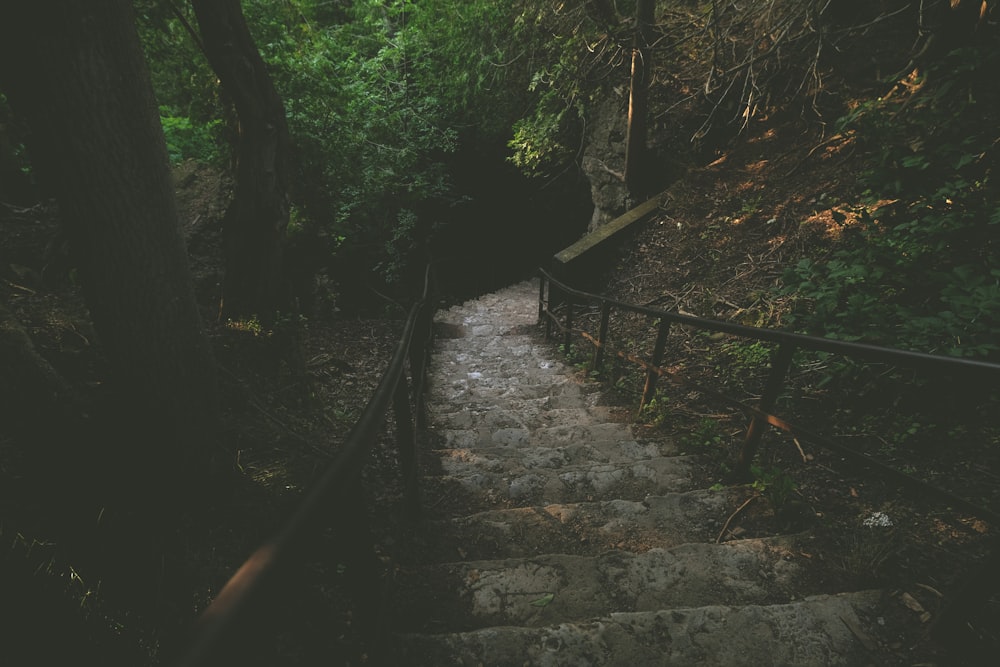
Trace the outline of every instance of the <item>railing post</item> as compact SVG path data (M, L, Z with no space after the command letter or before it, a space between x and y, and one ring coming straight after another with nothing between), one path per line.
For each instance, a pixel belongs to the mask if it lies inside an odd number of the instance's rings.
M553 316L552 310L553 296L553 291L557 289L556 285L550 280L548 284L547 298L544 305L545 319L545 339L548 340L552 338Z
M665 349L666 341L669 334L670 324L667 320L661 320L659 326L651 361L652 366L657 366L661 363ZM647 369L646 376L646 380L639 408L640 413L652 399L655 393L657 381L659 376L653 369Z
M344 579L347 593L353 600L355 609L352 621L361 643L374 665L383 661L384 647L383 638L379 636L384 624L385 613L378 595L373 595L372 590L379 590L384 578L381 564L376 553L374 536L371 527L371 518L362 500L366 497L360 475L348 483L347 492L344 497L346 502L358 503L360 507L343 514L344 523L339 526L339 546L344 550L339 555L344 571L347 575Z
M545 275L540 275L539 284L538 307L538 314L537 319L540 324L545 312L545 297L547 278Z
M426 428L426 406L425 393L427 360L430 352L429 346L432 339L433 321L433 311L426 304L416 320L413 339L411 340L409 353L411 378L412 378L415 415L415 427L419 430Z
M396 436L404 484L404 493L406 500L406 510L412 518L417 518L420 513L419 491L417 487L416 452L416 433L414 427L407 384L405 376L400 378L393 396L393 403L396 425Z
M768 413L773 409L779 394L784 384L785 377L790 366L796 347L793 343L784 343L779 345L772 357L771 368L758 408L761 412ZM766 420L759 415L754 415L748 427L744 443L733 473L734 478L738 480L749 480L751 476L750 470L763 434Z
M572 343L572 332L574 309L574 301L572 295L567 294L566 304L566 312L564 334L564 354L568 356L570 354L570 350Z
M592 369L595 373L599 374L603 365L608 334L611 305L608 300L601 300L601 307L600 324L597 343L593 358Z

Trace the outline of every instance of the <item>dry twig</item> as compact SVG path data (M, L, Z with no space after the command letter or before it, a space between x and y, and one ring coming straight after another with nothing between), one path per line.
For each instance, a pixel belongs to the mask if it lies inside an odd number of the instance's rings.
M731 523L753 500L760 497L759 492L752 495L733 512L728 518L716 539L715 543L721 543L721 540L728 530Z

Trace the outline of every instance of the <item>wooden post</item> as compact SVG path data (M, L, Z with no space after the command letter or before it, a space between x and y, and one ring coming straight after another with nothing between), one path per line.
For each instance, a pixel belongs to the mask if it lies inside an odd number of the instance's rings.
M547 278L542 274L539 281L538 310L538 322L541 323L545 310L545 298Z
M670 323L665 320L661 320L659 326L658 332L651 360L652 366L657 366L661 363L670 329ZM652 399L655 393L658 375L654 370L648 369L646 375L646 380L639 408L640 413Z
M645 195L643 183L649 181L642 172L645 159L648 128L647 122L648 110L648 92L650 73L652 69L651 54L652 30L655 19L655 0L638 0L636 7L636 21L632 57L628 119L626 138L626 151L624 173L624 180L630 196L634 199L640 199Z
M785 377L790 366L796 346L791 343L784 343L779 346L772 357L771 364L771 370L758 408L762 412L769 413L773 408L783 385ZM757 451L766 421L757 414L751 420L733 475L735 479L744 480L750 480L750 468Z
M400 378L393 396L393 404L395 417L396 437L404 483L404 491L406 499L406 511L412 519L417 519L420 514L420 503L417 485L416 452L416 435L413 422L408 389L405 376Z
M597 344L592 363L593 371L599 374L603 365L608 335L610 313L611 307L610 302L606 300L602 300L601 305L601 310L600 325Z
M570 354L570 350L572 343L573 335L572 326L573 328L574 303L572 295L567 294L566 307L565 327L564 332L564 354L568 356Z
M545 322L545 339L550 340L552 336L553 318L552 308L553 300L553 291L557 289L555 285L552 281L548 281L547 299L544 304Z
M409 357L415 413L414 418L415 427L418 431L427 428L427 415L425 394L427 365L429 349L433 334L433 310L425 304L422 308L415 323L414 334L410 344ZM400 378L402 383L406 378Z

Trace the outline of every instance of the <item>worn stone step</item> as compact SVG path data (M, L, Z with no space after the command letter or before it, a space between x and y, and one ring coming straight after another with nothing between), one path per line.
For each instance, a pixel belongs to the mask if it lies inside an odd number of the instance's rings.
M498 470L472 469L459 473L424 478L425 485L430 489L438 488L437 493L449 493L449 487L456 487L471 499L478 499L481 508L493 505L522 506L543 503L561 503L623 498L641 498L647 495L692 490L691 474L696 461L694 457L675 456L654 458L626 463L594 463L553 468L529 468L513 465Z
M469 348L469 341L451 341L450 344L443 343L434 349L434 360L429 367L429 372L436 377L448 378L455 375L461 376L469 372L489 372L490 374L524 368L536 368L552 371L565 372L569 369L554 356L551 350L541 350L536 343L531 342L518 346L503 345L491 350Z
M504 393L510 386L520 384L560 384L570 379L565 368L547 365L547 361L541 361L536 364L530 365L517 362L505 362L502 368L486 368L482 366L456 366L447 374L437 369L432 369L431 379L435 384L439 383L450 387L465 386L474 393L485 395Z
M633 440L589 441L554 447L529 447L497 446L471 449L455 448L434 450L430 452L438 458L443 474L457 476L480 472L498 472L505 471L516 473L537 469L566 470L576 467L603 464L617 464L624 465L659 458L671 457L677 454L677 449L667 442L641 442Z
M475 336L473 330L461 325L444 330L448 337L437 337L434 341L434 353L441 355L438 360L442 366L452 363L463 363L482 360L492 360L499 356L529 359L548 359L562 364L552 346L539 346L539 335L523 327L509 330L507 334ZM481 329L484 335L487 330Z
M593 424L573 424L534 428L515 426L495 428L485 427L465 429L437 429L434 435L445 449L505 446L503 447L551 447L582 442L614 442L634 439L631 429L627 424L611 422L604 422Z
M447 561L522 558L544 553L595 555L611 549L624 549L641 552L654 548L668 548L691 542L713 542L727 517L744 498L735 488L718 491L698 490L681 493L648 496L642 501L618 500L560 504L485 511L436 523L432 531L437 540L428 549L427 557L442 562Z
M567 375L548 378L543 382L535 378L508 378L504 380L494 380L484 385L469 379L458 379L446 382L430 379L428 394L428 403L443 405L456 409L464 404L490 402L500 399L519 399L580 396L596 393L597 389L579 383Z
M432 427L447 430L478 428L498 428L519 427L531 429L550 428L560 426L589 425L599 423L607 423L611 418L609 409L601 407L581 405L582 401L576 400L576 405L565 407L553 407L553 403L560 404L547 397L541 398L499 400L489 403L473 403L460 410L448 412L430 412L429 420Z
M738 607L716 605L611 614L575 622L534 627L496 627L461 633L408 635L399 637L395 662L413 667L447 666L536 667L634 667L650 665L669 667L707 666L712 667L778 667L847 667L880 664L873 652L871 621L883 595L878 590L816 596L789 603L770 605L757 604Z
M501 312L507 315L522 315L526 317L536 317L538 295L537 282L533 280L515 284L501 290L475 298L439 311L442 314L452 314L466 316L484 315L490 319L496 319L497 313Z
M461 336L501 336L509 334L522 335L536 327L538 316L538 307L535 302L530 305L524 304L517 304L512 301L498 306L480 305L473 307L455 307L435 313L434 322L462 328ZM504 317L496 317L501 310Z
M695 490L693 479L699 458L679 456L672 442L646 441L597 404L596 386L579 381L551 344L542 341L537 323L537 282L525 282L436 314L436 339L429 369L428 411L432 428L423 486L428 529L426 543L413 550L420 565L398 565L394 578L393 626L402 631L393 665L573 666L636 665L878 665L878 660L865 654L878 591L832 594L818 558L812 558L808 536L743 540L714 544L720 528L743 499L740 490Z
M447 628L461 631L491 626L540 626L626 612L721 604L726 605L787 603L808 595L830 592L816 589L807 575L814 562L800 554L793 537L742 540L720 544L688 543L666 549L653 549L639 554L615 549L595 556L548 554L525 558L439 564L413 570L407 582L401 575L400 586L410 586L414 595L402 595L401 621L419 619L419 626L409 629ZM416 608L404 608L411 601Z

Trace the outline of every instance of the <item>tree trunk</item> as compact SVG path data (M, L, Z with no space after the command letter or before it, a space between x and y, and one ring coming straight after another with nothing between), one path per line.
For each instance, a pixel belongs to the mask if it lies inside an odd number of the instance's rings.
M648 174L644 173L646 168L646 156L649 74L652 70L651 54L652 30L655 19L655 0L638 0L636 8L636 21L632 61L624 175L626 186L633 200L639 200L645 197L646 184L649 180Z
M226 267L221 317L239 319L255 315L268 322L283 304L282 273L283 241L289 218L289 206L287 196L289 138L284 107L246 24L239 0L192 0L206 54L224 89L233 102L238 116L238 144L236 152L236 181L234 197L225 215Z
M6 5L0 17L0 87L9 95L14 111L30 125L33 163L55 194L91 315L124 408L115 420L125 431L127 447L109 454L108 447L93 453L124 467L124 476L149 495L183 481L173 474L200 474L211 460L207 443L215 440L218 411L215 369L208 340L201 327L186 252L179 228L167 155L146 63L137 37L130 0L36 0Z

